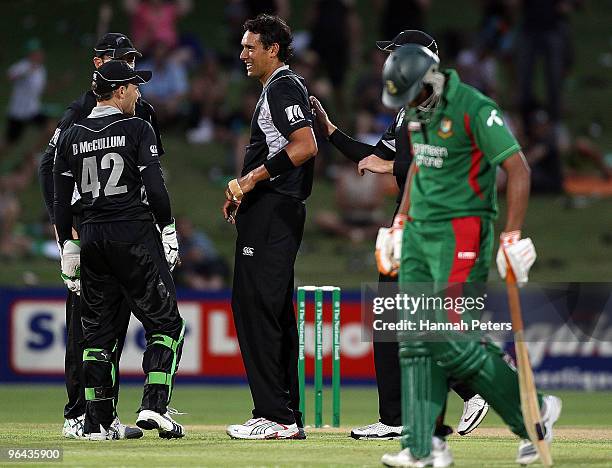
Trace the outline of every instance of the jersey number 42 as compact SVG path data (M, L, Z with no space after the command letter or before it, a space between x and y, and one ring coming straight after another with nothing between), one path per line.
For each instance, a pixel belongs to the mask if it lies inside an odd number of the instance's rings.
M100 170L106 170L111 169L111 161L112 163L112 170L104 188L104 196L110 196L125 193L127 192L127 185L117 185L124 169L124 161L121 155L117 153L107 153L102 157L101 161ZM96 156L83 158L83 164L81 182L81 193L83 194L91 192L94 199L99 197L101 186L98 175L97 159Z

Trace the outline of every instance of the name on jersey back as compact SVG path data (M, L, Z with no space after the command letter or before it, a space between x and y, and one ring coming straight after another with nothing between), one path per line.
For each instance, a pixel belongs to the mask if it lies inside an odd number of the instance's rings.
M125 135L121 136L110 136L97 139L90 141L85 141L72 144L73 154L76 155L80 153L86 153L109 148L120 147L125 147Z

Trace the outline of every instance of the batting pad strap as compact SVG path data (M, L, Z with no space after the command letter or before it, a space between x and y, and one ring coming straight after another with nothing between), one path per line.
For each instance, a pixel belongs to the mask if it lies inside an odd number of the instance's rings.
M271 178L275 177L295 168L296 167L291 160L287 152L284 149L269 159L264 162L264 166L270 175Z
M172 374L162 372L158 372L154 371L147 374L147 379L146 384L159 384L166 385L170 386L172 382Z
M85 396L86 400L91 401L105 400L114 398L114 387L85 387Z
M152 337L157 339L151 344L159 344L165 346L169 348L175 353L182 340L181 337L179 340L175 340L169 336L161 334L156 334Z

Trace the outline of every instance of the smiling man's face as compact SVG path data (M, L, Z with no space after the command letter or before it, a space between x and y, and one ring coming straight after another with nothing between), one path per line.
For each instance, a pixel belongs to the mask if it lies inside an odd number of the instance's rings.
M265 49L260 39L260 35L249 31L245 31L241 43L242 47L242 51L239 58L245 63L248 76L259 79L269 73L271 68L276 65L276 56L271 53L272 47Z

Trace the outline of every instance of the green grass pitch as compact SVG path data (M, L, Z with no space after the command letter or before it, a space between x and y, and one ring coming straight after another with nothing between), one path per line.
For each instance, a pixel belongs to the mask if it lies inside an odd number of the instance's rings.
M398 441L355 441L348 437L350 427L375 421L377 416L377 397L374 387L344 387L342 394L342 429L307 429L307 441L241 441L228 439L224 430L225 425L246 420L252 407L247 387L195 386L177 385L173 405L188 414L176 418L186 426L187 435L184 439L168 441L158 438L156 432L147 432L144 438L136 441L90 442L63 439L61 433L64 391L62 386L4 385L0 387L0 447L64 448L63 466L257 466L380 466L380 456L384 453L398 450ZM553 455L557 467L612 467L612 399L609 393L556 392L563 398L564 410L556 431L558 436L553 445ZM450 436L450 442L455 458L455 467L513 467L517 441L502 424L498 416L490 412L480 429L466 437ZM125 386L121 392L119 411L123 423L133 423L141 392L139 386ZM455 426L461 410L459 398L451 395L446 421ZM313 399L310 391L307 396L307 425L312 422ZM324 419L330 420L330 392L327 388ZM58 466L57 462L47 466Z

